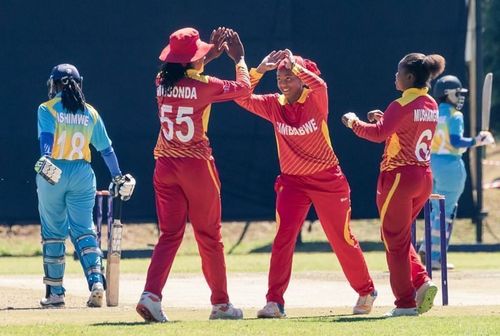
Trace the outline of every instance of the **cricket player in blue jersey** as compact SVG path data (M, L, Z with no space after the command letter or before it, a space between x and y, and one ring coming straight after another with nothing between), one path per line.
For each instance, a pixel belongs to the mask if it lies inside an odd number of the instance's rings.
M464 122L463 115L460 111L465 101L465 95L468 90L462 87L460 80L456 76L448 75L440 78L434 86L434 97L439 104L439 118L431 149L431 167L433 174L433 193L445 195L445 206L447 249L450 240L453 224L453 220L456 214L459 199L464 190L466 178L466 170L461 156L469 147L489 145L495 142L491 133L487 131L482 131L474 138L464 137ZM431 241L432 245L431 260L433 269L440 269L440 232L439 209L437 202L432 206L431 217ZM423 262L425 262L425 242L420 245L419 253ZM448 268L453 268L452 264L448 263Z
M135 180L130 174L122 175L118 162L103 122L98 113L91 105L86 103L82 88L82 78L75 66L68 64L60 64L53 68L48 81L49 99L38 107L38 136L40 143L41 158L35 163L36 178L43 250L44 277L43 281L46 286L46 295L40 302L42 307L64 307L64 294L63 279L65 267L65 241L69 234L81 262L91 293L87 303L88 307L102 307L105 286L105 279L102 273L102 253L98 247L93 222L93 212L96 190L96 179L90 164L91 159L90 144L101 154L112 176L110 190L114 196L120 196L122 200L128 200L132 195L135 185Z

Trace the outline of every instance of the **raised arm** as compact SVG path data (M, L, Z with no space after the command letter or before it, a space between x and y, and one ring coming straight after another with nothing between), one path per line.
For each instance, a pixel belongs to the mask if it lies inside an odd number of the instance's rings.
M250 92L250 80L247 66L244 59L244 48L238 34L230 29L226 29L227 35L226 41L227 45L226 52L231 59L235 62L236 68L236 81L222 80L212 77L210 77L211 84L213 88L212 94L213 102L220 102L232 100L248 95Z
M271 106L277 99L275 94L261 95L252 94L260 80L267 71L275 70L280 62L284 57L284 51L274 51L274 50L262 60L258 67L250 70L250 77L251 89L249 95L236 99L235 102L242 107L251 112L267 120L271 120Z
M226 50L227 46L226 38L227 38L226 27L219 27L213 30L211 34L209 43L214 45L213 47L205 56L204 64L207 64L213 60L221 56L222 53Z
M291 70L293 74L300 78L303 83L313 92L321 91L326 95L327 86L325 81L319 77L320 72L315 63L307 59L303 59L299 56L295 57L289 49L283 50L285 62L285 67Z
M379 143L384 141L391 135L395 133L402 119L400 114L401 108L400 104L397 102L392 102L383 115L375 124L371 124L361 121L353 112L345 114L342 118L343 123L348 127L352 129L355 134L360 137L370 141Z
M242 97L247 96L250 92L250 80L248 70L244 59L242 59L235 65L236 73L236 80L233 81L229 80L223 80L213 77L209 77L209 82L212 88L212 92L213 102L221 102L233 100Z

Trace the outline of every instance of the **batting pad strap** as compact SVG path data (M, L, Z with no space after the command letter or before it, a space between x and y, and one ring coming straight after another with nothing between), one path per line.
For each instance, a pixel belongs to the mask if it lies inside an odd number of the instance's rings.
M96 254L102 257L103 257L103 254L101 249L97 247L86 247L81 250L81 256L83 256L89 254Z
M88 268L87 271L87 275L96 274L103 274L102 271L101 267L99 266L93 266L95 267Z
M43 283L49 286L63 286L63 278L56 278L44 277L43 279Z
M63 256L61 257L44 257L43 260L44 264L65 264L65 257Z
M65 239L49 238L42 240L42 244L51 244L60 243L64 244L65 243Z
M76 242L79 242L87 238L92 238L96 239L96 235L90 234L85 234L87 235L83 235L77 238L76 237Z

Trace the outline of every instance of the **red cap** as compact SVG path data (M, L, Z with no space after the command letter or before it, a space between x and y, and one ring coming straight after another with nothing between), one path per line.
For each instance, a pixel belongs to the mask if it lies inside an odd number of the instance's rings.
M171 34L169 39L169 43L162 51L159 57L161 61L173 63L189 63L198 60L207 54L214 45L203 42L199 37L199 34L197 30L193 28L184 28L179 30L178 30Z
M320 75L321 73L315 62L308 59L305 59L300 56L296 55L294 55L295 63L299 65L317 75ZM278 66L278 70L280 70L286 68L287 63L289 62L288 59L283 59Z

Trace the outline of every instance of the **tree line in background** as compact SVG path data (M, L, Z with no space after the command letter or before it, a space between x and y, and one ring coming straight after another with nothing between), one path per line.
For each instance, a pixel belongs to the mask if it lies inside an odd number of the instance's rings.
M483 46L484 68L484 73L492 72L494 76L493 85L492 101L490 122L490 126L497 137L500 132L500 0L483 0Z

